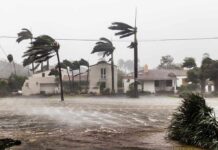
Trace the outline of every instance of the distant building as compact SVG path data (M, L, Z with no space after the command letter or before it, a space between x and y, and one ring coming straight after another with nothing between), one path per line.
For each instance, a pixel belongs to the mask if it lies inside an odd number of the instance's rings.
M153 69L149 70L147 65L145 65L144 68L144 70L139 71L138 74L138 83L139 81L140 85L138 85L139 90L148 91L152 93L163 92L172 92L176 93L177 91L177 87L179 87L182 85L186 84L187 72L186 70L162 69ZM133 73L130 74L124 77L123 81L124 89L124 93L126 93L129 89L129 85L134 82Z

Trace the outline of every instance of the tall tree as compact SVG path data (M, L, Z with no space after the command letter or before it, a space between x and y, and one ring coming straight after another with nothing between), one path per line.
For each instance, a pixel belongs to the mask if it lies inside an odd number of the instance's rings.
M212 59L208 57L204 57L202 61L200 69L201 71L200 76L201 88L201 92L204 93L205 91L206 79L210 78L211 76L211 65L213 62L213 60Z
M192 68L196 67L196 63L194 58L192 57L186 57L183 62L182 67L189 68L189 69Z
M86 92L88 92L89 82L89 62L83 59L82 58L79 62L81 67L82 66L88 67L87 68L87 81Z
M51 37L47 35L42 35L35 38L34 37L34 41L32 41L31 46L27 49L29 50L25 51L23 57L28 59L29 58L34 58L29 60L30 63L36 62L37 63L41 63L50 59L51 58L56 55L57 57L58 64L59 78L60 82L61 96L61 101L64 101L63 88L62 79L62 75L60 63L59 51L60 47L59 43L56 41ZM29 63L25 64L28 65L28 64Z
M7 57L7 58L10 63L13 63L14 73L16 76L16 69L15 64L13 59L13 55L11 54L10 53Z
M136 20L136 16L135 18L135 27L133 27L125 23L120 22L116 22L112 23L112 24L109 28L109 29L114 30L118 30L118 32L114 34L118 36L121 38L130 37L128 36L134 35L134 42L130 42L132 43L127 47L132 48L134 48L134 97L138 97L138 86L137 82L138 74L138 48L137 33Z
M31 44L32 43L33 35L30 30L29 30L25 28L24 28L20 30L22 31L17 34L18 36L17 40L15 40L19 43L24 40L30 40ZM34 75L34 73L36 68L34 66L34 61L32 64L32 71Z
M91 52L92 54L95 53L103 52L103 57L107 56L111 56L110 60L108 61L111 61L111 72L112 76L111 74L112 80L112 91L111 91L113 95L115 93L114 82L114 62L113 55L115 48L112 43L111 41L106 38L100 38L100 39L96 44L94 47L92 52Z
M80 66L79 61L73 61L71 66L72 76L72 83L74 83L74 78L75 76L80 75ZM75 75L74 74L74 70L78 70L79 72L79 74ZM79 78L79 86L78 84L80 90L80 76Z

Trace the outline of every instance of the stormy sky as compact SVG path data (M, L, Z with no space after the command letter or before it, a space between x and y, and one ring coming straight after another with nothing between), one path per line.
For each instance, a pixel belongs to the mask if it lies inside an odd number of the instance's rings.
M149 68L155 67L159 64L161 56L169 54L173 56L176 63L181 62L187 56L196 58L197 62L201 61L203 53L208 52L213 59L218 59L218 40L179 41L146 42L142 40L153 39L190 38L213 37L218 37L218 0L1 0L0 11L0 36L16 36L19 31L23 28L29 28L35 37L42 34L47 34L55 38L90 39L98 39L104 37L117 41L119 38L114 36L114 32L107 29L113 21L119 21L134 25L135 9L137 7L137 18L139 49L139 57L141 65L148 64ZM62 59L76 60L82 58L89 60L91 64L95 64L100 56L90 54L95 43L94 41L85 42L77 41L57 41L61 44L60 54ZM28 45L28 40L18 45L14 39L10 39L0 38L0 44L7 53L13 54L16 62L22 63L22 55ZM115 61L121 58L125 60L133 58L133 50L127 48L129 42L114 42L116 49L115 56ZM6 55L0 50L0 59L5 59ZM134 37L130 37L124 40L132 41ZM56 63L56 59L52 58L52 63Z

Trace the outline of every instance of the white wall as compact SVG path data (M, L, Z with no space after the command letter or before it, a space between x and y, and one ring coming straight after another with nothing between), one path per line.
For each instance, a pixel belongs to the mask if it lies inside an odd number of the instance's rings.
M143 87L144 89L142 90L147 91L148 91L152 93L155 93L155 86L154 81L144 81Z
M25 81L23 85L22 90L23 95L27 96L31 95L40 94L40 91L44 91L49 94L51 94L51 91L54 91L55 94L55 92L54 89L57 88L56 82L55 80L55 76L48 76L49 71L45 71L47 72L43 72L45 73L45 77L42 77L42 73L35 74L30 77ZM47 85L47 88L43 87L43 85Z
M177 78L177 87L181 87L183 84L183 80L187 78L187 76L179 76L175 77Z
M106 63L99 63L101 64L97 64L90 67L89 78L89 92L100 93L100 89L98 85L97 86L98 82L102 81L106 82L106 88L112 89L112 80L111 69L111 65ZM114 66L114 85L115 91L116 93L118 88L117 85L118 81L117 81L118 76L117 78L118 71L117 73L117 68L118 67ZM106 79L101 80L101 68L106 68Z

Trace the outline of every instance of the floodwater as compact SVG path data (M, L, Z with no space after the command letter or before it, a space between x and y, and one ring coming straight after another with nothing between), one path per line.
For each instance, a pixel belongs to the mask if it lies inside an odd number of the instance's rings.
M149 150L196 150L198 149L178 144L180 143L166 139L166 131L175 108L180 104L181 99L170 97L159 97L150 96L146 97L141 97L138 99L132 99L124 97L93 97L89 98L85 97L66 97L64 102L60 102L58 97L42 98L25 98L21 97L15 98L0 98L0 138L8 138L17 139L22 141L22 145L9 148L12 150L69 150L73 149L78 150L82 149L93 150L110 150L114 149L121 150ZM218 109L218 100L214 99L208 99L209 103Z

